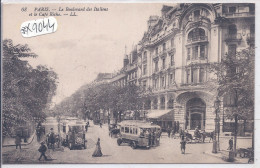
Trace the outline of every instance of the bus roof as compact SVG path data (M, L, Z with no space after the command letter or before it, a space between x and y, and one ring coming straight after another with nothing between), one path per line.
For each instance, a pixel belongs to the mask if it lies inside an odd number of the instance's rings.
M153 124L152 124L149 122L138 120L127 120L123 121L119 123L118 124L118 125L125 126L136 126L142 128L161 128L160 126Z

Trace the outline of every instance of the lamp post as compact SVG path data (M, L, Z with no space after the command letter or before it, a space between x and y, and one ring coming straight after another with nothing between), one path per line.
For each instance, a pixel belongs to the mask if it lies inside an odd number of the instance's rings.
M219 147L219 122L220 118L219 117L219 110L221 101L220 101L218 97L217 97L214 103L215 112L215 116L216 115L214 120L215 122L215 128L213 142L213 146L212 153L216 153L218 152L220 148ZM216 137L218 134L218 139L216 139Z

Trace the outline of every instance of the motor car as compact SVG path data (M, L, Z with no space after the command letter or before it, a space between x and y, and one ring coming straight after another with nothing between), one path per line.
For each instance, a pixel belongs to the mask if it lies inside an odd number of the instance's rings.
M118 123L118 126L120 131L119 136L117 139L117 143L119 146L123 143L128 143L134 150L138 147L145 147L149 149L152 146L158 146L160 142L161 127L157 125L149 123L149 122L137 120L128 120L124 121L120 122L122 123Z

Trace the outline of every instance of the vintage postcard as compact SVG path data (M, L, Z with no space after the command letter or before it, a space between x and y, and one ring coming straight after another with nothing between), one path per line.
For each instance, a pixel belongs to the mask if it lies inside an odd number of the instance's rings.
M211 3L204 1L198 3L174 2L108 2L81 2L75 3L61 2L9 3L5 1L2 5L2 37L1 41L2 83L1 133L2 139L2 165L45 164L101 164L108 163L137 164L141 163L152 164L158 163L183 164L198 163L227 164L254 164L255 112L255 38L256 3Z

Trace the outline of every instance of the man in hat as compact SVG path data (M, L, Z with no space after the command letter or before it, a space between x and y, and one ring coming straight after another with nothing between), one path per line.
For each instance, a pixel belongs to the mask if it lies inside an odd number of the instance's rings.
M51 132L49 136L49 141L48 139L49 143L51 143L51 147L53 150L54 151L55 137L53 130L53 128L49 129L51 130Z
M231 137L229 141L229 145L228 150L231 150L232 152L233 148L233 137Z
M41 145L39 149L38 150L41 154L38 160L40 161L42 157L43 156L46 162L47 158L45 154L45 153L47 150L47 148L44 141L40 143L42 144Z

